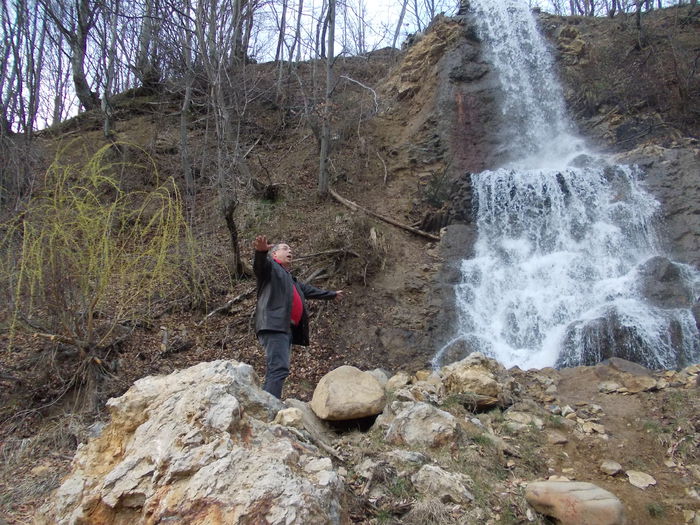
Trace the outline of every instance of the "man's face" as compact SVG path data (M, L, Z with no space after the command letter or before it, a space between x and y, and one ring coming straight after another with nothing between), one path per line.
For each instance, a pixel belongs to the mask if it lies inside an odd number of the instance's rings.
M292 251L289 245L284 243L279 245L276 251L272 255L280 264L287 265L291 264L292 260Z

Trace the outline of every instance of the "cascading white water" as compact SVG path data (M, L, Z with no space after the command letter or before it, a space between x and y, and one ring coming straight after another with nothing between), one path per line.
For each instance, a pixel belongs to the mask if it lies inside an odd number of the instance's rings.
M504 120L509 124L503 134L511 157L504 167L471 176L478 232L474 258L462 261L462 281L456 291L460 323L454 340L434 356L434 366L444 365L457 341L462 342L462 354L479 350L509 366L536 367L590 364L606 354L623 354L651 367L669 368L684 362L700 360L700 343L694 318L689 308L658 308L643 299L639 289L639 268L659 254L653 224L659 204L640 187L641 172L635 167L610 165L603 157L587 151L566 114L564 101L546 44L526 3L516 0L472 0L481 38L502 84ZM697 296L699 278L694 269L682 265L689 295Z

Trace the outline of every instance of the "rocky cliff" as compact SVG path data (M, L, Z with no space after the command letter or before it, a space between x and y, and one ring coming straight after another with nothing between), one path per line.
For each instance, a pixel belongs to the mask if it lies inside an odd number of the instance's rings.
M699 19L685 16L686 12L675 8L649 14L640 30L625 16L611 20L586 17L556 17L542 13L539 18L540 29L549 37L573 121L592 149L608 156L609 162L639 166L643 173L643 185L661 204L657 225L661 250L669 257L664 264L671 269L677 262L700 268L700 219L698 174L700 169L700 155L698 106L700 98L700 77L696 63ZM450 328L457 321L453 291L460 278L458 267L462 259L471 257L475 233L471 174L499 165L508 155L508 144L502 142L500 132L507 124L500 109L501 96L497 75L482 49L472 14L451 19L437 18L427 33L413 42L384 84L386 95L402 103L391 107L387 112L405 120L407 134L388 138L399 153L393 160L416 172L426 170L434 175L425 182L427 197L423 199L423 228L435 230L444 229L439 249L443 264L433 287L424 290L427 309L435 313L419 338L399 339L406 346L439 348L452 337ZM678 265L670 273L651 269L642 273L642 285L649 301L659 303L654 289L671 298L666 307L692 308L697 322L700 307L693 291L679 286L670 274L684 272ZM441 297L441 306L435 310L435 297ZM616 345L625 346L619 336ZM411 112L406 106L420 110Z

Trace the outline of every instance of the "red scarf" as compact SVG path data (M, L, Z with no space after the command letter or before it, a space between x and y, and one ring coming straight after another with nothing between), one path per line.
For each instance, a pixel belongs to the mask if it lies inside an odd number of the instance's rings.
M303 304L299 293L296 287L292 281L293 298L292 301L292 307L290 317L291 324L295 326L298 325L301 320L303 312ZM284 267L278 260L274 259L274 260L284 268Z

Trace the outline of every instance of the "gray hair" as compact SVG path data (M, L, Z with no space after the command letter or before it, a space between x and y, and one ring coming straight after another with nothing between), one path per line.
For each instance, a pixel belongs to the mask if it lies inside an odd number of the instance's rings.
M272 246L269 251L270 255L274 255L280 248L282 244L287 244L283 242L280 242L273 245Z

